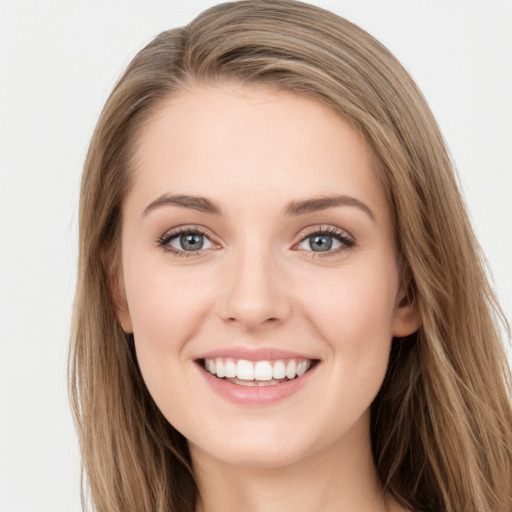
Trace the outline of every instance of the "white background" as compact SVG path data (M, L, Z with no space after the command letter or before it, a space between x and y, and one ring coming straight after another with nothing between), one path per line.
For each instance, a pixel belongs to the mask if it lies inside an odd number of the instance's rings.
M186 23L213 1L188 0L146 1L123 0L55 1L0 0L0 512L79 512L79 456L67 400L66 381L66 359L75 277L79 180L88 142L101 108L119 75L136 52L160 31ZM464 194L480 240L489 261L498 294L508 318L512 319L512 171L512 0L319 0L312 2L332 10L365 28L390 48L416 79L437 117L458 168Z

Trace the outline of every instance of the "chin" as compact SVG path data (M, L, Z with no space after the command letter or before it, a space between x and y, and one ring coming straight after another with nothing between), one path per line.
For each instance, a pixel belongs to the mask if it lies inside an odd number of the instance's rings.
M222 463L242 468L253 469L277 469L285 467L295 463L302 458L305 454L286 446L269 446L243 447L231 446L228 450L224 450L219 453L210 452L209 456L217 460Z
M257 469L276 469L288 466L308 456L318 448L318 443L311 438L306 439L302 436L289 436L282 428L277 432L265 433L246 432L246 435L227 435L205 444L203 439L200 445L190 442L191 455L193 459L205 456L216 461L233 466Z

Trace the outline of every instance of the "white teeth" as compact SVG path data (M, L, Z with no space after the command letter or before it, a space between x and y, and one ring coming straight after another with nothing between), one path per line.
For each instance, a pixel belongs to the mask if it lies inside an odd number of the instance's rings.
M206 368L210 373L215 374L216 374L216 367L215 360L213 359L207 359L206 362Z
M292 379L296 376L296 368L297 366L295 360L290 360L292 361L289 361L286 367L286 374L287 378Z
M224 365L224 369L225 377L228 378L235 378L237 375L237 366L234 361L230 360L226 360Z
M209 358L204 361L205 370L219 378L235 379L247 382L256 381L260 383L259 385L273 385L286 378L291 380L304 374L312 366L312 360L295 359L270 361L264 360L262 361L236 360L228 358Z
M258 361L254 367L254 379L257 380L267 381L272 379L273 375L273 371L270 362L266 361Z
M282 379L286 377L286 368L283 362L284 361L279 360L274 363L273 370L273 378L276 379Z
M255 373L253 364L249 361L245 360L239 360L237 363L237 378L241 380L254 380L255 376L254 373ZM219 377L218 372L216 377Z
M311 365L311 361L302 360L297 366L297 371L296 369L297 375L297 376L301 376L302 375L309 369Z
M217 377L221 378L225 377L224 365L223 361L219 359L220 360L216 360L215 366L216 364L216 373Z

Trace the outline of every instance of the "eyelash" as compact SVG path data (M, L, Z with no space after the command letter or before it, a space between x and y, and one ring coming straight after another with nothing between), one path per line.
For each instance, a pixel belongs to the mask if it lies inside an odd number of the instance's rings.
M311 251L306 251L312 253L310 257L318 258L335 256L355 246L355 239L345 231L331 226L325 227L315 227L311 228L301 235L300 241L293 246L297 246L309 238L315 235L326 236L330 237L341 243L341 247L336 249L323 252Z
M183 235L192 234L202 235L206 238L210 239L206 232L200 228L196 227L184 227L180 228L177 228L167 232L160 237L157 242L157 245L167 252L179 257L197 257L202 252L201 250L195 251L189 251L179 250L169 245L173 239Z
M330 226L328 227L314 227L302 234L300 240L293 246L295 247L314 235L326 236L331 237L341 243L342 247L324 252L310 251L305 252L312 252L311 257L326 257L333 256L352 248L355 244L355 240L349 234L342 230ZM157 245L165 251L179 257L199 257L204 250L190 251L180 250L176 249L169 245L172 240L180 236L190 234L195 234L203 236L211 240L205 231L197 227L180 227L167 232L158 239Z

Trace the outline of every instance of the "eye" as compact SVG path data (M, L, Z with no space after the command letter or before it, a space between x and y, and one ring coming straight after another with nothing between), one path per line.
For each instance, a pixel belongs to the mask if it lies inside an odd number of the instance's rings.
M166 250L178 255L188 255L185 253L191 253L214 248L214 244L207 235L196 229L178 229L166 234L159 240L158 244Z
M300 241L298 245L297 244L298 249L319 253L337 253L355 245L353 238L343 231L334 228L315 230Z

